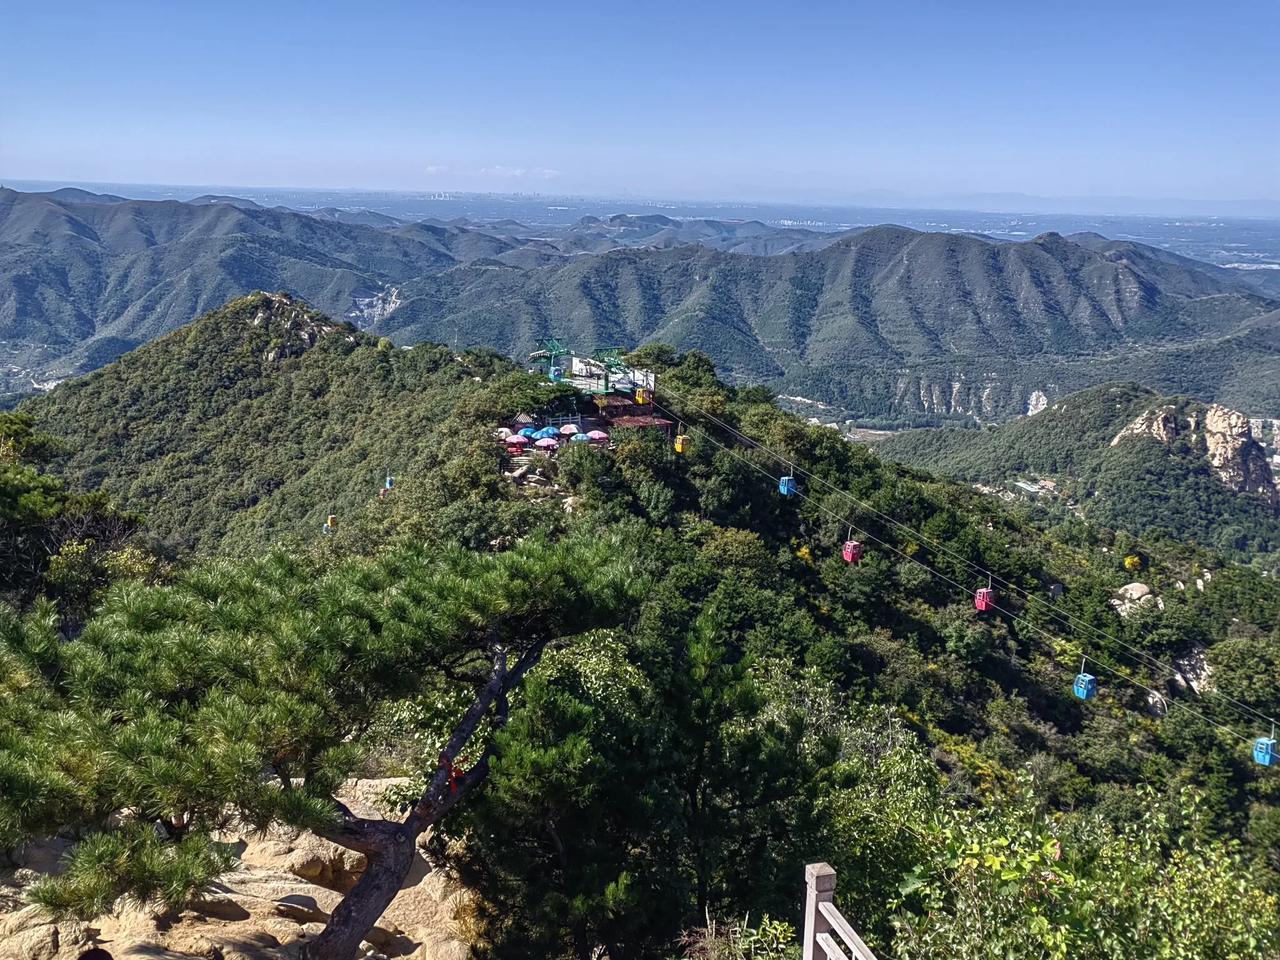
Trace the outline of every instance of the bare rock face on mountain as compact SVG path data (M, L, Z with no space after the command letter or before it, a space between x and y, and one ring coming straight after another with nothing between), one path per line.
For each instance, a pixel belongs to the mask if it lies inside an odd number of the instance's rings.
M1150 437L1169 447L1184 439L1192 452L1207 459L1218 479L1232 491L1259 496L1274 509L1280 506L1280 492L1264 448L1252 435L1249 417L1219 404L1210 405L1166 403L1145 410L1118 433L1110 443L1113 448L1128 439Z
M1120 431L1110 444L1114 447L1125 439L1147 436L1153 437L1166 445L1171 445L1179 434L1177 411L1173 404L1165 404L1147 410Z
M256 305L257 309L247 321L251 326L267 328L272 339L264 355L266 361L274 363L289 357L298 356L315 345L324 336L345 335L349 341L355 342L349 325L336 323L287 294L260 292L235 302L250 307Z
M1183 541L1191 540L1241 557L1280 549L1280 515L1273 468L1266 460L1271 427L1269 419L1249 420L1229 407L1181 397L1162 396L1135 383L1116 383L1081 391L1053 401L1036 414L990 429L937 429L901 432L877 444L881 456L979 483L988 488L1007 487L1014 496L1041 489L1027 478L1053 481L1068 510L1072 501L1087 519L1143 536L1152 533Z
M1238 492L1251 492L1263 497L1275 507L1280 501L1274 475L1264 450L1252 435L1249 419L1240 413L1217 404L1207 406L1204 417L1204 438L1207 448L1208 459L1223 482Z
M78 960L95 947L111 958L204 958L210 960L300 957L307 943L320 933L331 912L363 872L364 858L305 831L273 829L265 833L223 837L238 849L238 865L177 916L120 901L109 914L88 923L73 920L55 921L38 907L26 903L23 890L56 866L67 845L56 840L20 851L18 868L0 873L0 960ZM393 957L420 960L464 960L470 953L465 919L471 914L471 895L443 871L431 870L421 855L402 889L361 947L361 956L370 960ZM370 816L381 810L381 795L391 781L354 781L344 791L344 802Z

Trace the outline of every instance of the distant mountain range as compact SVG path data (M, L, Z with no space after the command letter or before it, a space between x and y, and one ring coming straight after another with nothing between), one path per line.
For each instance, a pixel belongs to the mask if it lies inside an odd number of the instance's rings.
M1271 297L1270 278L1217 267L1147 246L1084 234L1003 243L981 235L926 233L888 225L833 234L748 221L677 220L663 216L584 217L568 226L531 228L515 221L405 221L368 211L330 208L303 213L216 194L189 201L138 201L67 188L42 195L0 189L0 395L91 369L254 288L290 291L327 313L405 343L426 339L491 346L517 357L551 334L582 350L660 340L704 350L732 377L762 381L865 417L1008 417L1072 390L1111 379L1135 379L1166 392L1190 393L1259 413L1280 412L1280 298Z
M988 429L947 428L905 431L875 445L880 456L961 479L1000 487L1059 510L1071 504L1086 520L1146 536L1160 535L1242 554L1280 551L1280 491L1266 451L1253 434L1249 419L1229 408L1178 397L1164 397L1135 383L1103 385L1066 396L1037 414Z

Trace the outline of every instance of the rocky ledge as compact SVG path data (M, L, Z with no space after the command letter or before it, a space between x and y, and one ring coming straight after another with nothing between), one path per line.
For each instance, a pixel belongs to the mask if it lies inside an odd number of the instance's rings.
M236 844L239 865L178 915L120 901L109 914L90 922L54 921L38 907L25 903L24 888L57 868L67 842L53 839L18 851L14 868L0 871L0 960L124 960L176 960L193 957L215 960L300 957L307 942L320 932L342 895L353 886L365 866L363 857L304 831L273 830L261 835L250 832L221 838ZM470 953L469 918L474 915L474 898L444 871L432 870L421 854L405 885L361 948L367 960L393 957L420 960L464 960ZM380 797L394 781L365 781L350 783L342 798L354 809L367 815L383 814Z

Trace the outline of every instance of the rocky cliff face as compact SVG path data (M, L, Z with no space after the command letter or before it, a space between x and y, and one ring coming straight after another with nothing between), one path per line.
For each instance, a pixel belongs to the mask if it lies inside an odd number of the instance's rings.
M1280 489L1264 448L1253 436L1250 420L1242 413L1217 404L1166 403L1145 410L1119 432L1110 443L1114 447L1128 439L1150 437L1171 448L1180 440L1185 440L1193 453L1204 457L1223 484L1236 492L1257 495L1276 509L1280 509Z
M264 327L270 332L272 339L264 355L270 363L294 356L299 356L326 336L345 335L348 340L354 340L349 327L334 322L327 317L313 310L303 302L286 294L258 292L228 306L245 305L245 321L254 327Z
M399 288L390 284L379 290L365 295L353 295L353 305L344 315L346 319L360 329L365 330L388 317L402 305Z
M994 372L987 363L939 367L934 365L904 366L895 364L869 368L846 376L834 372L828 377L788 377L781 382L781 393L807 398L851 417L879 417L918 420L922 418L952 419L963 418L985 423L1003 422L1039 412L1064 393L1063 386L1042 371L1020 371ZM745 375L740 382L750 384L760 380Z
M1204 420L1204 435L1208 459L1224 483L1239 492L1252 492L1265 498L1275 507L1280 505L1280 493L1264 448L1253 437L1249 420L1241 413L1216 404L1211 404L1206 408Z
M892 376L892 395L884 398L888 412L900 414L925 414L935 416L963 416L986 422L1010 419L1040 412L1061 392L1057 384L1030 380L1020 376L1008 377L991 374L975 375L967 371L957 370L944 373L909 371L899 371ZM868 410L862 407L858 412L864 413Z

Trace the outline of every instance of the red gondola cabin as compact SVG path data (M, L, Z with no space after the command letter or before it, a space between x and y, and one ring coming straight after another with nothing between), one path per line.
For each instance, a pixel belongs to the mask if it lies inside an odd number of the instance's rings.
M851 564L855 564L859 563L863 556L863 546L859 541L849 540L843 543L842 555L845 562Z
M984 612L995 609L996 594L994 588L989 587L978 589L975 594L974 604L977 611Z

